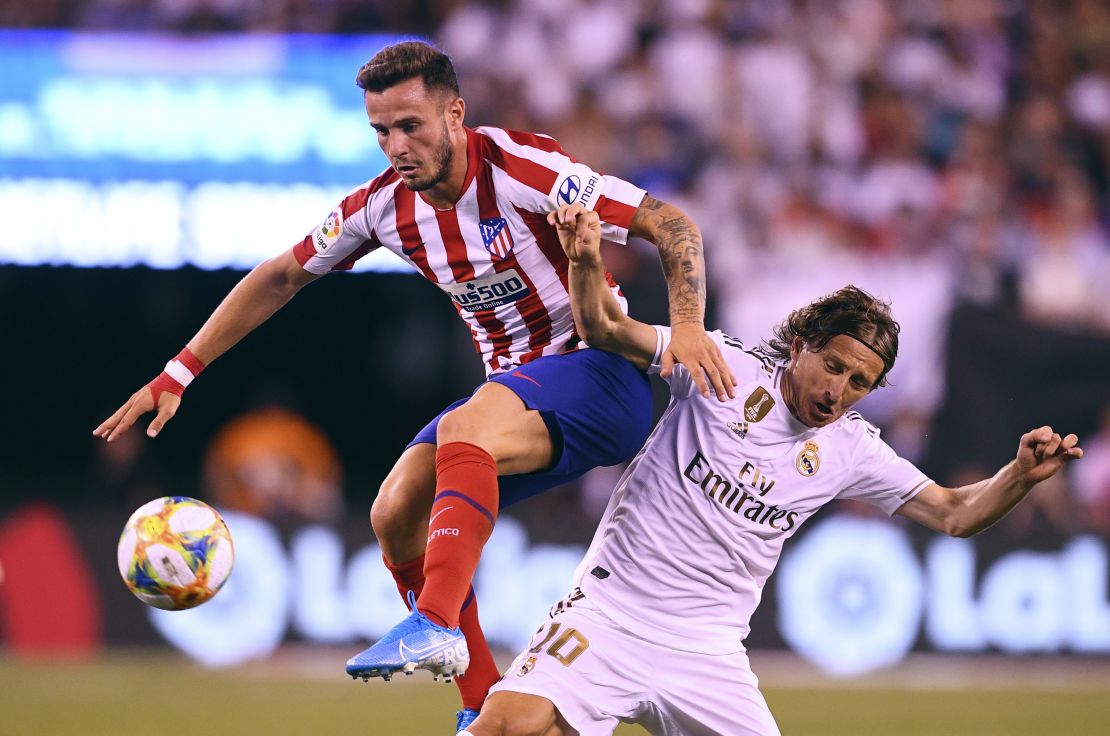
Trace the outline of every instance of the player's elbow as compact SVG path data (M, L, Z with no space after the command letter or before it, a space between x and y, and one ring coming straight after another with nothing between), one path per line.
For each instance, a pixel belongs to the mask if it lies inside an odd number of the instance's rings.
M619 345L619 323L606 317L599 317L590 319L578 320L577 327L580 335L585 342L592 347L613 352Z
M261 263L251 273L264 282L267 289L287 300L293 296L303 287L319 277L307 271L298 263L291 253L282 253Z
M968 538L978 533L981 530L957 523L954 523L947 526L944 531L949 536L957 538Z
M956 505L949 509L944 519L941 531L949 536L957 538L968 538L982 531L987 526L970 517L968 507L961 505Z

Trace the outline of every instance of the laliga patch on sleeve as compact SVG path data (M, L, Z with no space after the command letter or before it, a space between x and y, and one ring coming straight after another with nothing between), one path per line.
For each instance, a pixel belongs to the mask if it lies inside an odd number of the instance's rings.
M554 208L577 203L589 210L592 210L602 192L602 181L601 176L585 165L580 163L574 163L564 169L558 178L549 196L554 203Z
M342 210L338 207L330 213L330 214L314 235L314 242L315 248L318 254L324 254L328 248L336 243L341 233L342 227Z

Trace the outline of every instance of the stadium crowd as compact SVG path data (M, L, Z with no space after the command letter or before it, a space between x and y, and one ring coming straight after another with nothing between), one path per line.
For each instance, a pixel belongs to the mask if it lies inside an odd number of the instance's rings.
M0 0L0 26L191 32L407 33L432 37L452 56L460 72L469 122L549 132L571 153L683 207L704 231L719 326L746 339L762 337L786 309L852 280L884 296L913 294L894 305L904 329L903 352L888 395L867 409L903 456L920 456L919 441L943 397L944 336L949 314L956 304L970 303L1104 341L1110 333L1110 161L1110 5L1102 0L584 0L550 3L539 0L278 0ZM1110 461L1109 428L1084 443L1091 457L1040 504L1008 523L1067 533L1089 527L1110 534Z

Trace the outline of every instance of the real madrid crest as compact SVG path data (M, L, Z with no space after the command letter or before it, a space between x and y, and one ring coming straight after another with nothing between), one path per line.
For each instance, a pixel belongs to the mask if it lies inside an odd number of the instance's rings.
M536 657L533 655L528 657L525 661L519 668L516 674L519 677L523 677L533 670L536 664Z
M809 477L814 475L818 472L820 465L819 450L818 443L811 441L805 441L803 450L798 454L795 464L797 471L804 476Z

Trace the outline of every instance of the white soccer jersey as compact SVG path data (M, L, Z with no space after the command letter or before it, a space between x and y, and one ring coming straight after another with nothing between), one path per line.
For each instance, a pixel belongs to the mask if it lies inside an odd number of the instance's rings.
M554 228L546 224L546 214L565 204L578 203L600 214L602 238L625 244L633 217L646 192L616 177L599 174L566 154L552 138L494 128L467 129L468 168L461 197L453 208L439 211L405 186L392 168L348 195L323 223L294 248L294 256L306 270L315 273L349 269L360 256L384 246L413 265L425 278L439 286L451 299L460 317L466 322L489 375L544 356L578 348L567 284L568 263ZM625 311L627 306L619 288L607 272L610 287Z
M751 350L716 331L712 334L738 380L737 399L727 402L701 396L684 366L676 365L669 382L673 398L661 420L620 481L594 539L576 575L576 585L619 625L645 638L681 650L723 655L740 650L764 585L778 561L783 543L824 504L839 497L867 501L891 514L932 481L918 469L894 453L871 424L852 411L824 428L809 428L793 417L784 402L779 386L786 366L757 349Z

